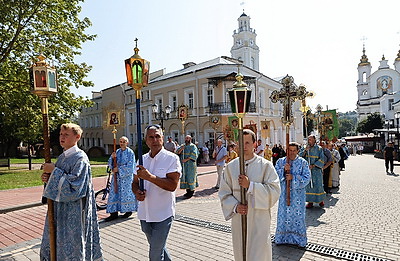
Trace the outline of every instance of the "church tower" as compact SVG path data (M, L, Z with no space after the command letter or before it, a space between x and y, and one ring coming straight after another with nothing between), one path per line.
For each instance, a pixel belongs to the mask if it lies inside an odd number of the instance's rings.
M399 50L396 58L394 64L395 70L400 73L400 50Z
M243 61L243 64L259 72L259 48L256 44L256 35L255 30L250 27L250 17L243 13L238 19L238 29L234 30L233 37L233 45L231 49L231 57Z
M372 67L365 53L365 45L363 48L363 54L358 65L358 79L357 84L358 96L358 100L360 100L361 96L370 96L368 85L369 78L371 74L371 69Z

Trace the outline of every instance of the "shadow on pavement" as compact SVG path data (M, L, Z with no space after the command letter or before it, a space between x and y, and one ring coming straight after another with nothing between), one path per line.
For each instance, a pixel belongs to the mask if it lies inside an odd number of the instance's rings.
M212 195L216 193L217 194L218 194L218 190L214 188L208 188L206 189L200 190L195 192L194 197L204 197Z
M306 222L306 226L309 227L317 227L322 224L326 224L326 222L322 222L318 219L327 211L325 209L318 206L314 206L313 208L307 209L306 210L306 215L307 217Z
M326 198L325 202L324 200L325 206L326 207L331 207L335 206L338 201L338 198L332 197L332 195L327 195ZM336 191L338 190L334 191L332 189L333 194L340 194L340 192Z
M100 229L106 227L110 226L111 225L118 224L135 218L131 216L132 217L126 218L122 218L120 217L114 220L110 221L107 222L102 219L98 221L99 227Z
M298 247L294 245L280 245L272 244L272 255L274 260L284 260L286 259L281 259L286 257L289 258L287 253L290 253L290 258L293 260L301 260L301 259L305 253L306 252L305 249ZM297 251L292 251L295 249Z

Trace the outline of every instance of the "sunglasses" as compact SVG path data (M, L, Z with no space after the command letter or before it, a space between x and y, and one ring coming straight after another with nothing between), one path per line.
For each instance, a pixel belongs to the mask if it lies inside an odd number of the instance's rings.
M153 124L148 126L147 125L146 130L151 129L157 129L157 130L161 129L161 126L157 124Z

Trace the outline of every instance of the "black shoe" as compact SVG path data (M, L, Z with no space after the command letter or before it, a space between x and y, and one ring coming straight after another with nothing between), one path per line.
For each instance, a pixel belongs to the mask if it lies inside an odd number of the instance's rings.
M187 190L187 193L183 196L188 199L192 197L194 193L194 189L193 191L189 190Z
M105 218L104 221L107 222L114 220L118 218L118 212L114 212L112 213L111 213L109 217Z
M122 218L127 218L131 216L132 214L132 212L128 212L124 213L121 217Z

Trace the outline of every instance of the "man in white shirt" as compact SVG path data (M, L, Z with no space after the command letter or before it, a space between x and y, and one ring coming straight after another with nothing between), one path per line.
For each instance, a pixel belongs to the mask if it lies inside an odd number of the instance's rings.
M138 219L140 220L142 230L146 235L149 245L149 260L171 260L168 252L166 248L166 242L172 223L175 213L175 193L181 174L181 166L179 158L176 154L170 152L163 148L163 131L159 125L150 125L145 130L145 139L146 143L150 149L149 153L143 155L143 166L138 165L137 173L132 184L132 189L135 194L139 204L137 212ZM139 185L139 178L144 180L144 191L140 190Z
M262 141L263 140L259 139L257 144L256 153L257 155L263 157L264 151L264 146L262 145Z

